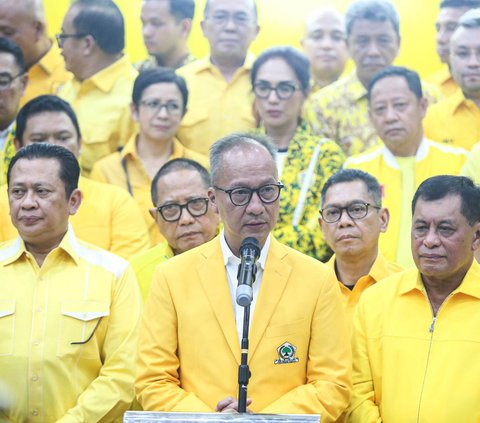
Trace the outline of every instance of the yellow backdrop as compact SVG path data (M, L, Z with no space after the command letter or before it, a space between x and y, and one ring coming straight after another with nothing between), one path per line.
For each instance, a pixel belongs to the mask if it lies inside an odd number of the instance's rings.
M408 66L416 69L424 77L438 68L440 64L435 52L435 32L434 25L438 10L438 4L440 0L396 0L395 2L401 17L402 48L396 64ZM302 24L304 19L312 10L321 5L333 5L344 12L351 0L258 0L260 22L262 29L252 48L253 52L257 54L267 47L274 45L283 45L287 44L299 47L299 40L302 35L303 28ZM146 55L141 36L140 13L141 0L116 0L126 19L127 33L127 52L132 61L142 60ZM49 24L49 32L53 34L60 31L62 19L70 3L70 0L44 0L45 7ZM207 44L200 30L199 23L201 18L204 0L197 0L197 11L190 43L193 54L199 57L207 53Z

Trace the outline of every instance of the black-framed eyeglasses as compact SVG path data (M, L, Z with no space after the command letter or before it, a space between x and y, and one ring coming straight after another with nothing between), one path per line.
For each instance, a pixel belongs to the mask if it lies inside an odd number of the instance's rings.
M13 81L23 75L25 74L23 73L18 73L17 75L13 76L8 73L4 72L0 73L0 91L2 91L10 89Z
M354 220L362 219L366 217L368 213L368 208L371 207L377 209L381 209L381 207L376 206L369 203L361 202L354 202L344 207L335 207L333 206L322 209L320 211L322 218L326 223L333 223L338 222L341 218L343 211L345 210L350 218Z
M199 217L204 215L208 212L208 207L209 199L205 197L200 197L198 198L194 198L190 200L183 204L172 203L157 207L156 209L160 214L165 221L169 222L173 222L177 221L181 218L182 210L185 208L189 213L193 217Z
M302 89L300 87L290 82L280 82L278 85L274 86L266 82L256 82L253 86L253 90L256 96L261 99L268 99L272 91L275 91L277 98L284 100L289 99L293 95L295 91L299 91Z
M140 105L145 107L151 111L151 112L158 113L164 108L169 115L174 116L178 116L182 113L182 109L181 105L176 102L172 101L168 101L167 103L162 103L158 100L143 100L139 102Z
M88 35L90 35L85 33L69 34L64 33L60 33L55 35L59 48L63 48L63 44L66 39L71 38L78 38L76 39L82 38Z
M224 189L217 186L214 186L215 189L222 191L228 194L231 202L236 206L242 206L247 205L250 201L252 197L253 193L257 193L258 196L263 203L268 204L275 202L279 198L281 190L285 185L278 183L276 184L267 184L254 189L246 187L240 187L232 189Z

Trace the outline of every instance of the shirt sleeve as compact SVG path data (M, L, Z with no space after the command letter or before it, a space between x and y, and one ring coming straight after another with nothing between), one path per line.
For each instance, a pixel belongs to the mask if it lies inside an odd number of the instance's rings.
M79 395L76 405L67 412L58 422L64 423L75 422L90 422L111 421L120 416L130 405L134 397L135 354L137 345L141 310L141 301L135 277L129 265L116 283L114 295L111 304L108 326L102 348L100 352L103 364L98 375L87 388Z
M178 343L177 334L178 330L176 312L167 282L158 267L155 272L150 293L147 300L141 326L138 352L136 384L135 385L137 398L144 410L153 411L209 412L214 411L193 393L186 391L180 387L180 379L179 375L180 361L177 352Z

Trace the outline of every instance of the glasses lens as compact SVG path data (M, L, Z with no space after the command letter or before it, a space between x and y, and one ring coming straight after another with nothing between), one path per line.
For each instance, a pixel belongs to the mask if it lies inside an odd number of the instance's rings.
M272 87L267 84L262 83L258 84L254 84L254 92L257 96L258 97L264 99L269 97L271 90L272 92Z
M368 208L367 204L361 203L354 203L350 205L349 205L347 209L347 211L350 217L354 219L360 219L366 216Z
M265 203L270 203L276 201L279 195L280 189L277 185L271 184L258 188L260 189L258 191L260 199Z
M239 206L247 204L249 202L252 195L252 191L248 188L236 188L238 189L233 189L230 194L230 198L233 204Z
M194 217L198 217L203 215L207 212L208 208L208 199L204 198L200 198L196 199L193 199L187 202L186 206L189 213Z
M180 114L180 111L181 109L179 104L175 102L169 102L165 104L165 105L167 112L172 115L176 115Z
M169 221L176 221L180 217L181 211L181 207L177 204L170 204L168 205L162 206L158 208L158 209L164 220Z
M281 83L277 86L276 90L278 97L282 99L287 99L291 97L295 90L295 86L285 83Z
M339 208L333 207L329 207L321 211L321 213L323 218L327 223L333 223L339 220L341 215L341 209Z

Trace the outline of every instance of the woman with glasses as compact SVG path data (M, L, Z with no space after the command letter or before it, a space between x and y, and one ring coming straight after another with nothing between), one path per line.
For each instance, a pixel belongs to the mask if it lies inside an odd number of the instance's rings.
M208 168L208 160L205 156L185 148L180 143L175 137L176 132L185 113L188 99L188 90L184 79L169 69L151 69L140 73L134 84L131 109L133 120L138 123L139 130L128 142L121 151L114 153L98 161L94 166L90 176L96 180L120 186L128 191L134 198L141 209L148 226L152 244L155 245L164 240L149 213L152 203L150 194L152 178L167 161L177 158L187 158L195 161Z
M255 108L258 114L260 130L272 139L277 149L277 167L280 180L285 186L280 198L280 212L277 224L273 232L280 241L304 253L323 261L327 260L331 253L322 236L317 220L320 203L320 192L325 181L341 167L345 159L344 154L335 142L315 136L302 117L302 109L309 92L310 72L308 59L294 48L288 47L274 47L263 52L254 63L251 73L251 79L255 100Z

